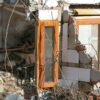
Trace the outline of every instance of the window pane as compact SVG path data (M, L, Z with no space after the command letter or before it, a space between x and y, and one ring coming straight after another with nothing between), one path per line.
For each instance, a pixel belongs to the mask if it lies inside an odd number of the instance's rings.
M54 27L45 27L45 53L44 51L45 57L45 82L52 82L53 80L54 75L53 77L54 74L53 73L54 59L53 51L54 49Z

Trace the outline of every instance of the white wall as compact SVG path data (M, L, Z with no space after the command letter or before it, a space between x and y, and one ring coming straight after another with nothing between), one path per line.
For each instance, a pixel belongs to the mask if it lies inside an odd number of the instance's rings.
M66 2L73 3L77 3L81 4L79 3L84 4L91 4L92 2L92 4L96 3L100 3L100 0L65 0ZM46 1L46 4L49 6L57 6L57 1L58 1L60 0L42 0L45 2ZM33 1L37 1L39 0L35 0ZM63 1L64 0L62 0L62 1Z

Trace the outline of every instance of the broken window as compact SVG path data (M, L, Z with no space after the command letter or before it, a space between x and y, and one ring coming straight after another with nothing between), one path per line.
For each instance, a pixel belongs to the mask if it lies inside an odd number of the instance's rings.
M100 67L99 63L100 59L99 61L100 57L99 55L100 51L100 42L99 44L100 38L99 40L100 34L99 36L100 32L100 26L99 28L100 22L100 18L94 17L80 17L82 18L78 17L80 18L77 17L76 19L77 33L79 41L84 45L85 45L86 49L86 53L90 55L92 58L92 68L99 69L100 71Z
M98 25L79 25L79 40L82 44L86 45L86 47L87 51L86 49L87 53L88 53L93 56L94 55L96 55L98 51ZM83 37L84 37L84 38L83 39Z
M99 68L97 67L98 65L98 25L94 24L96 25L79 25L79 41L83 44L84 44L86 48L86 52L92 57L94 66L95 68Z

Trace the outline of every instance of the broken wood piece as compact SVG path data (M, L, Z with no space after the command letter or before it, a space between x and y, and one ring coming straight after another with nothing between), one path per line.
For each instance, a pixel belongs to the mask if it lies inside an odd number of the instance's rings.
M7 52L13 52L20 51L25 52L29 52L28 48L29 49L33 49L35 47L31 46L26 46L28 47L21 47L11 48L7 48ZM0 48L0 51L1 53L6 52L5 48Z
M14 14L15 13L22 16L26 16L25 13L19 12L21 11L14 10ZM6 7L3 8L5 9L12 12L13 10L13 9Z

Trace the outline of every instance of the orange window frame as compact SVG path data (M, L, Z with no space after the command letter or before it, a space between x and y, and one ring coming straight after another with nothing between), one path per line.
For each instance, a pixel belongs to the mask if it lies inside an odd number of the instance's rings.
M36 43L37 41L36 48L36 80L37 86L38 86L43 89L44 88L49 88L54 87L58 80L58 58L59 44L59 37L58 33L59 29L58 31L59 24L58 20L42 20L44 21L39 21L38 26L37 40ZM44 72L45 64L44 59L45 51L44 53L45 47L44 49L45 45L44 47L44 41L45 27L54 27L54 49L53 51L54 57L56 61L54 65L54 74L53 78L54 76L54 81L52 82L46 82L44 81L45 79Z
M79 33L79 25L86 25L93 24L91 25L95 24L98 24L98 69L100 72L100 18L88 18L90 17L86 18L82 17L81 19L75 18L75 23L77 31L77 36Z

